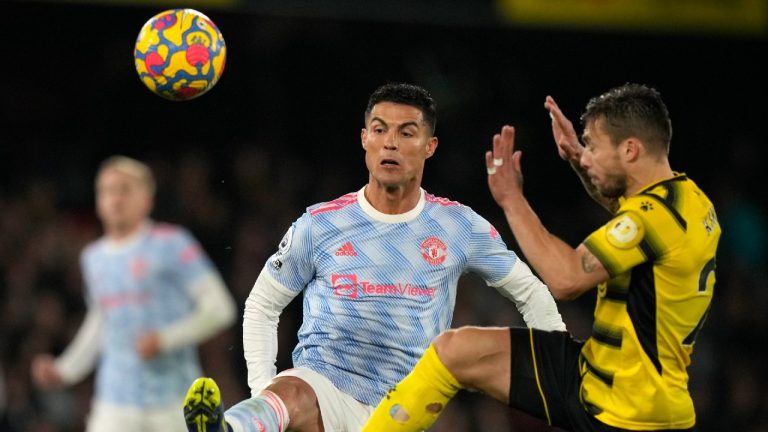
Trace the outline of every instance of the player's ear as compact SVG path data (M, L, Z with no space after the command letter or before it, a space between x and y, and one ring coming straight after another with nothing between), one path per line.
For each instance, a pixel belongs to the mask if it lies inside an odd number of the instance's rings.
M641 153L643 149L643 145L637 138L631 137L623 141L623 147L622 151L624 158L628 161L633 161L637 160Z
M361 142L362 146L365 150L366 147L367 135L367 130L366 128L362 128L361 131Z
M438 145L438 141L437 137L432 136L428 141L427 145L426 158L430 157L434 154L436 150Z

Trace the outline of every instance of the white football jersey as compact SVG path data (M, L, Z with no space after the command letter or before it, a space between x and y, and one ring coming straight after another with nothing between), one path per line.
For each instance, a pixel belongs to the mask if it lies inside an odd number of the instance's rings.
M312 206L291 226L267 265L270 275L279 283L294 292L303 292L303 323L298 333L298 344L293 353L294 366L309 368L324 375L340 389L367 404L376 405L389 389L409 372L434 338L451 325L459 277L466 272L476 273L491 285L507 276L518 258L505 244L493 226L467 206L422 192L417 206L407 213L396 215L383 214L367 203L362 189L332 201Z
M191 346L161 354L150 360L142 360L136 350L136 339L144 332L158 330L182 318L193 310L194 304L190 290L192 282L206 273L216 271L197 242L186 230L172 225L153 223L128 245L115 249L103 238L89 245L82 254L81 263L88 290L88 301L100 309L103 318L102 349L96 374L95 397L100 401L140 407L154 407L182 400L188 387L201 373L196 347Z

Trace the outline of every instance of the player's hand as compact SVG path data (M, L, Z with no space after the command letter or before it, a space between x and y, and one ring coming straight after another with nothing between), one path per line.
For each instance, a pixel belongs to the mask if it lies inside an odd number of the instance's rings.
M149 360L158 355L160 351L160 340L159 335L155 332L149 332L141 335L137 340L136 345L136 349L142 359Z
M559 156L564 160L570 162L571 164L578 165L584 148L580 142L572 123L562 112L554 100L550 95L545 98L544 108L548 110L552 121L552 129L553 137L557 146Z
M488 171L488 184L492 195L497 204L504 208L511 205L511 201L522 195L523 177L521 167L521 151L514 151L515 128L506 124L493 138L493 150L486 152L485 157L486 167Z
M34 382L38 387L45 389L52 389L60 387L63 385L63 380L55 364L54 358L47 354L41 354L32 359L31 365L31 375Z

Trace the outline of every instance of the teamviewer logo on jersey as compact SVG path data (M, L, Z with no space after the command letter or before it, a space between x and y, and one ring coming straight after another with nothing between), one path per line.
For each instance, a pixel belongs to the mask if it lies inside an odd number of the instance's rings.
M358 298L358 289L357 276L353 274L332 274L332 285L334 289L334 295L338 296L347 297L354 299Z
M438 288L407 282L374 282L363 280L359 280L357 275L351 274L332 274L331 281L335 296L344 297L351 299L378 297L399 298L434 298Z

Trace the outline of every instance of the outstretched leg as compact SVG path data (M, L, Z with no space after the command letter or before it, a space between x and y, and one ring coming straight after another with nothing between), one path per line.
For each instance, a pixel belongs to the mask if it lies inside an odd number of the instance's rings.
M439 357L464 388L480 391L506 404L509 404L509 392L511 372L511 354L510 331L509 327L475 327L467 326L457 329L449 330L443 333L434 341Z
M212 378L202 377L195 380L188 390L184 403L184 415L187 426L188 432L230 432L231 430L224 419L224 414L220 391L217 385Z
M461 327L463 328L445 331L437 337L410 374L394 387L390 391L380 403L362 430L366 432L391 431L423 431L434 423L450 399L462 388L479 390L503 402L508 403L510 379L510 364L511 346L508 328Z
M257 396L242 401L224 412L220 392L214 381L209 378L199 378L193 383L188 392L184 408L185 419L190 432L281 432L288 429L305 432L323 432L322 420L316 396L310 385L297 377L276 377L270 385Z

